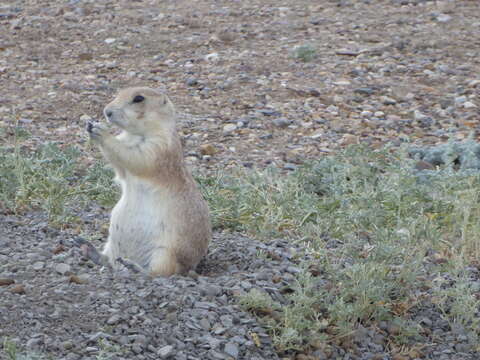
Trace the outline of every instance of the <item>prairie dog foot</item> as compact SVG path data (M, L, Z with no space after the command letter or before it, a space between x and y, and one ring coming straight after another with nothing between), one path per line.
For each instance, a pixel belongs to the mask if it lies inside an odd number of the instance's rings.
M84 257L90 260L96 264L99 265L109 266L108 260L105 255L101 254L97 250L91 243L84 239L80 237L78 237L74 239L74 244L80 248L83 257Z
M116 260L116 262L120 263L122 265L126 268L134 273L146 275L149 275L148 272L139 265L127 259L120 257L119 256Z

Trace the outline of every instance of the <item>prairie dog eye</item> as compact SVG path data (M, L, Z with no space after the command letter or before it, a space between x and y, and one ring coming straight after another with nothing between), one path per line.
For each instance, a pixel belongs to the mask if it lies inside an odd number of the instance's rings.
M144 96L140 95L136 95L138 96L135 96L132 102L135 103L139 103L145 100Z

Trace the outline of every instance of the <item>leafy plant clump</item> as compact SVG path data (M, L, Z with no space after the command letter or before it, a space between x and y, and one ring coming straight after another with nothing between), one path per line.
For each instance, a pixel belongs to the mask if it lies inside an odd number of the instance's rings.
M43 355L30 352L22 352L19 348L16 343L8 339L4 339L2 346L3 346L3 352L6 357L6 359L11 360L47 360L47 358Z
M317 55L317 51L312 45L308 44L305 44L297 46L292 50L292 54L293 58L300 60L304 62L309 62L315 59L316 55Z
M204 191L212 206L216 226L245 231L257 237L288 236L295 242L303 243L306 251L316 259L311 265L319 267L329 287L318 286L318 279L305 270L293 294L289 295L290 305L282 307L273 322L269 315L262 316L274 335L278 348L283 351L305 349L320 338L343 339L354 333L358 326L378 326L379 321L394 324L400 330L395 338L399 345L419 340L421 327L412 320L413 310L419 305L419 293L433 303L439 314L453 323L462 323L472 334L479 335L478 327L473 319L478 318L480 303L475 296L475 287L470 285L469 274L464 270L467 264L480 256L480 246L477 240L480 234L478 191L480 184L480 174L467 170L456 171L450 165L431 173L427 181L419 177L407 152L386 150L376 152L359 146L348 149L337 155L309 163L287 177L274 170L219 177L215 181L215 191ZM439 278L450 272L458 273L457 280L446 286L427 280L438 273ZM306 324L317 332L302 330Z
M75 222L75 213L93 199L104 205L111 205L115 200L117 191L112 183L112 173L101 164L95 164L87 170L81 163L81 152L75 147L60 148L57 144L48 144L33 151L23 150L19 147L0 149L0 175L3 180L0 184L0 207L9 212L22 213L29 211L41 211L47 214L51 224L60 226L63 224Z
M469 140L463 142L453 141L443 144L426 147L413 147L409 150L411 155L428 162L435 166L450 165L457 167L463 170L473 169L474 170L480 170L480 143L473 140Z

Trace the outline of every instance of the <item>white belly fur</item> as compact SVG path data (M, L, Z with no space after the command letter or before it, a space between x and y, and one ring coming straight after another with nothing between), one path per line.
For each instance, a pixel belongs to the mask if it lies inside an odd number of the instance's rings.
M168 190L159 189L158 185L154 187L144 180L132 176L126 181L121 178L122 196L112 211L108 240L103 253L108 256L113 265L118 257L126 258L147 269L150 264L150 258L154 249L169 248L169 242L172 238L171 230L168 226L169 222L167 218L169 206Z

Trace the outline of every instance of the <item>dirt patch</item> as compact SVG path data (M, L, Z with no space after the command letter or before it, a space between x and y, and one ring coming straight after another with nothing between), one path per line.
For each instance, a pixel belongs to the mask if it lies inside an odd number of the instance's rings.
M271 164L290 170L307 158L317 158L346 145L359 142L376 147L386 143L437 143L451 137L460 139L477 130L479 83L478 43L476 37L480 10L475 1L373 1L348 0L313 3L309 1L194 1L123 1L109 2L87 1L33 1L10 1L0 9L0 72L3 97L0 101L1 125L8 136L15 124L32 134L27 146L51 140L66 144L83 144L85 118L102 118L102 109L118 88L137 84L165 87L180 111L181 127L189 163L202 171L233 166L262 167ZM213 145L206 155L201 145Z

